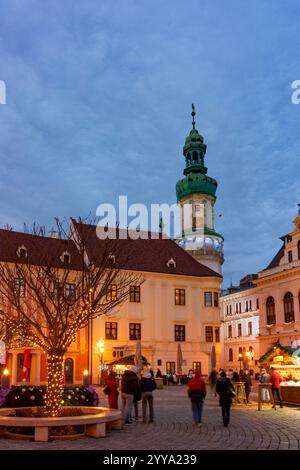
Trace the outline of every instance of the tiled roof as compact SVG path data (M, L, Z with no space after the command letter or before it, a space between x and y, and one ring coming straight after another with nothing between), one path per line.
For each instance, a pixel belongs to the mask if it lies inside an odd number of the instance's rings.
M149 238L145 238L131 239L133 238L120 239L119 234L124 234L124 230L116 229L117 236L117 240L104 241L97 237L96 226L87 224L79 223L73 220L74 226L86 244L86 249L90 260L96 264L101 264L105 250L110 251L115 255L115 263L116 267L133 271L152 272L201 277L222 277L221 275L196 261L193 257L181 248L172 240L164 236L160 236L159 239L150 239L151 234L148 232ZM176 265L172 267L168 267L167 262L172 259L174 260Z
M0 261L20 263L28 262L33 265L43 266L48 266L78 270L82 269L82 260L74 242L71 240L58 239L49 237L41 236L1 229L0 230ZM67 251L71 256L70 263L66 263L61 260L61 256ZM28 256L18 256L18 249L25 247Z

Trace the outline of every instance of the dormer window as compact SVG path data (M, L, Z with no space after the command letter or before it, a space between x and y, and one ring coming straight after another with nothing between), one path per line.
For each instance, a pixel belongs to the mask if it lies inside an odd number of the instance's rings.
M61 256L60 258L62 262L62 263L66 264L70 264L71 260L71 256L69 252L65 251Z
M19 258L27 258L27 248L23 245L21 246L19 246L16 253Z
M170 258L166 264L168 268L176 268L176 262L172 257L171 260Z

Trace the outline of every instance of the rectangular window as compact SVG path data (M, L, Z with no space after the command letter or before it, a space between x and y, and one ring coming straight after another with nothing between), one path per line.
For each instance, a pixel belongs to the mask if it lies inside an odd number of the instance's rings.
M175 374L175 362L168 362L170 361L166 362L166 373L169 374Z
M201 362L194 362L193 361L192 366L193 373L197 372L201 374Z
M256 308L258 311L259 307L259 300L257 297L256 302Z
M137 340L141 339L141 324L139 323L130 323L129 326L129 339L132 340Z
M180 289L176 288L175 291L175 305L185 305L185 300L186 302L185 295L185 289Z
M117 299L117 285L115 284L111 284L108 288L106 296L106 300L109 302L118 300Z
M250 300L249 303L249 308L251 312L252 309L252 300Z
M175 325L175 341L185 341L185 325Z
M117 340L117 322L106 322L105 325L105 336L106 340Z
M163 360L159 359L157 361L157 366L161 366L162 365L162 361Z
M14 287L14 291L17 297L22 298L20 297L25 297L25 280L22 278L15 278L14 281L13 285Z
M205 292L204 294L205 306L210 306L211 308L212 304L212 292Z
M140 303L140 286L130 286L130 302L139 303Z
M71 283L66 283L65 286L65 298L70 301L75 301L76 295L76 285Z
M240 322L238 325L238 337L241 337L242 335L242 326Z
M205 328L205 332L206 342L213 342L213 326L206 326Z
M248 335L252 335L252 322L248 322Z
M288 261L289 263L293 261L292 251L288 251Z
M214 307L218 307L219 305L219 296L218 292L214 292Z
M220 329L219 327L215 327L215 342L218 343L220 342Z
M228 328L228 338L232 338L232 325L229 325Z

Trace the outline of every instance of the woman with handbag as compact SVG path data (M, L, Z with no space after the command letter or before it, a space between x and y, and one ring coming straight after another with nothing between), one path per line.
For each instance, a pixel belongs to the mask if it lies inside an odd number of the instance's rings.
M119 396L118 387L118 381L116 377L116 373L112 371L111 371L105 380L106 384L106 386L104 390L104 393L106 393L105 390L106 389L108 393L107 394L108 396L109 408L114 409L118 409L118 394Z
M234 387L230 379L226 377L226 374L223 370L220 374L220 378L217 380L216 391L219 396L219 401L222 411L222 417L225 428L228 426L230 418L230 408L232 404L232 400L235 396Z

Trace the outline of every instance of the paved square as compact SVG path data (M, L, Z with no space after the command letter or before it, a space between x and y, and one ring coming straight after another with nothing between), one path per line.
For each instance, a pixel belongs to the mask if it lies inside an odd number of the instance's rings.
M192 420L190 401L187 396L186 386L170 386L154 392L155 422L151 424L143 424L140 419L124 429L119 431L110 431L105 438L96 439L90 438L79 439L71 441L54 441L47 443L37 443L21 440L0 439L0 449L15 449L66 450L70 449L89 450L163 450L242 449L300 449L300 408L285 407L276 411L267 406L261 411L257 411L257 403L254 402L256 394L252 394L253 404L247 405L237 405L232 408L231 422L228 428L224 427L221 420L221 411L216 398L208 396L205 402L203 416L203 427L200 429L194 426ZM101 404L106 406L106 397L101 394ZM141 415L141 403L139 406Z

